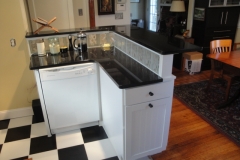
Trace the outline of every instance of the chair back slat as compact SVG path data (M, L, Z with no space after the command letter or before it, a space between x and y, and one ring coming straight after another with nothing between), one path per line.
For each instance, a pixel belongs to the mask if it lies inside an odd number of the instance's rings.
M223 58L229 56L230 52L231 52L232 40L230 39L222 39L220 40L215 40L210 42L210 54L215 54L213 55L217 58Z

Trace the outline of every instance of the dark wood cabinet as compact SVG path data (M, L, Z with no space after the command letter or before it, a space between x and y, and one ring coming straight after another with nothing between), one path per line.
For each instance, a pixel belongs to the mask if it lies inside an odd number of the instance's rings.
M195 41L193 42L197 45L203 47L203 53L202 70L205 70L210 69L211 63L210 65L210 61L206 58L206 56L210 51L209 46L210 48L210 41L218 39L231 39L234 45L234 43L238 21L239 16L240 8L239 6L234 6L230 7L226 5L224 5L216 7L210 6L209 8L210 0L206 1L200 0L195 0L195 8L200 8L205 11L204 12L204 20L200 20L196 19L193 20L192 35ZM228 1L224 0L227 1L223 4L228 4Z
M238 20L239 12L240 8L238 7L222 7L218 8L208 8L206 11L206 27L232 27L237 26Z

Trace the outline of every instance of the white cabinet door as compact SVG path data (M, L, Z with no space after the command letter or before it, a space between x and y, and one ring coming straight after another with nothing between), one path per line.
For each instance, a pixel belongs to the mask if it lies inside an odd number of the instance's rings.
M126 146L125 150L126 154L125 160L134 160L146 156L155 154L160 152L166 149L168 137L170 119L171 105L171 98L166 98L164 99L158 100L139 104L126 107L126 119L125 123L126 129L126 135L125 142Z

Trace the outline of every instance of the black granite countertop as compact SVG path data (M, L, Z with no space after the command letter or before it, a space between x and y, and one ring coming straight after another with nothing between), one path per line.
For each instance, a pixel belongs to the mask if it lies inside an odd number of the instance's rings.
M201 51L201 47L186 42L182 39L171 37L147 30L140 28L132 26L127 25L124 27L128 28L132 28L129 35L117 32L116 26L105 26L90 28L83 28L82 30L86 32L107 31L113 31L121 35L138 43L152 50L164 55L171 54L175 54L185 52L197 51ZM59 33L55 33L52 31L43 31L38 34L34 35L33 33L27 33L25 37L28 38L41 37L55 35L70 34L79 33L80 29L68 29L66 30L60 30Z
M45 56L32 55L30 59L30 69L33 70L45 68L62 66L69 65L85 63L93 62L97 62L116 84L120 89L128 88L132 87L145 85L147 84L151 84L164 81L160 76L159 76L142 65L119 50L111 46L110 50L105 50L105 51L101 48L89 48L87 53L80 53L76 51L72 52L61 53L54 55L48 54Z

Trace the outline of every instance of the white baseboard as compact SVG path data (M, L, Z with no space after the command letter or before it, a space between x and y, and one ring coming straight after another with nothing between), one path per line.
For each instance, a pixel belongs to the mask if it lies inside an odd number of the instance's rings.
M33 115L33 112L32 107L28 107L24 108L16 109L8 110L0 111L0 120L2 120L16 118L22 117L29 116Z

